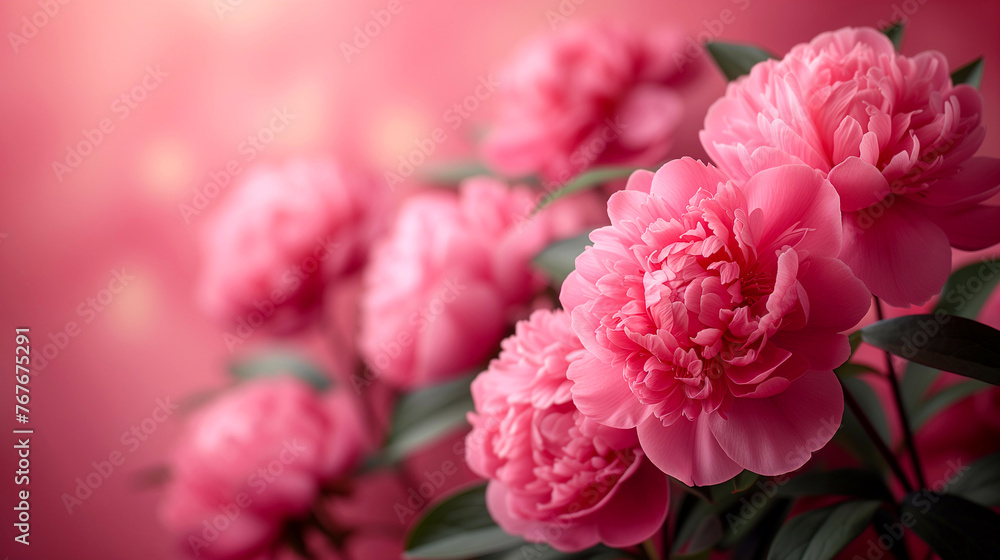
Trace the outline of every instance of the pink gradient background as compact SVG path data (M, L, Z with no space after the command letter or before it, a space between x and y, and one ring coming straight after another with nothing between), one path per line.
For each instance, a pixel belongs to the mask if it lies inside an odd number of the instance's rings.
M404 9L348 64L339 46L389 1L245 0L221 20L210 0L146 2L83 0L68 3L15 54L8 43L0 47L0 103L4 135L0 139L0 219L3 304L0 308L0 357L13 362L14 326L30 326L35 352L70 319L80 323L82 331L32 383L31 547L14 546L11 513L14 504L12 434L0 436L0 555L20 559L84 558L157 560L176 557L156 518L157 490L138 489L137 473L157 465L178 434L180 415L174 415L132 454L119 441L123 432L151 415L158 397L176 400L225 383L227 352L221 329L195 308L194 285L199 265L195 239L203 214L186 226L177 207L207 181L207 175L238 156L239 143L265 125L273 108L285 106L297 116L257 160L280 160L292 154L330 153L365 154L377 164L390 165L443 122L443 112L462 99L529 34L550 29L544 11L558 9L559 0L490 2L402 0ZM848 0L843 2L775 0L730 0L698 2L584 0L571 17L615 19L642 25L671 22L692 37L725 9L734 9L736 21L724 27L721 40L756 43L778 54L820 32L848 25L874 25L893 16L893 5L920 6L910 19L903 53L940 49L955 67L983 54L987 56L983 92L988 132L982 155L1000 156L1000 37L991 23L1000 22L1000 4L993 0L953 1ZM672 155L704 156L696 136L707 106L724 91L723 77L710 67L692 88L691 104ZM127 461L86 501L69 515L59 498L114 450L123 450ZM104 117L112 117L116 127L77 169L57 181L51 164ZM137 278L89 325L77 315L76 306L108 284L113 270L124 266ZM122 121L112 110L113 99L140 83L147 65L159 66L169 75ZM434 157L468 156L470 137L490 109L488 101L458 132L451 132ZM17 0L0 6L0 32L21 32L21 18L40 10L36 0ZM5 408L1 424L7 431L15 424ZM13 395L13 380L7 378L0 393Z

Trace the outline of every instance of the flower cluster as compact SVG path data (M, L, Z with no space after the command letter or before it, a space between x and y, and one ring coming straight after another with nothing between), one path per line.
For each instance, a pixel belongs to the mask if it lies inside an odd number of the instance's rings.
M658 543L678 536L705 541L730 503L709 487L747 476L776 477L841 460L830 444L851 405L851 429L866 432L895 478L876 490L883 496L928 489L907 414L938 387L925 384L905 403L891 356L884 372L861 362L851 331L863 324L875 301L880 330L863 327L864 340L889 352L905 341L914 361L990 381L996 356L980 350L1000 337L991 327L945 314L950 298L944 297L932 319L883 323L881 305L923 305L941 291L951 271L952 249L981 250L1000 242L1000 207L988 203L1000 190L1000 160L976 155L985 138L982 97L973 86L954 82L944 56L934 51L903 57L885 34L870 28L844 28L747 67L708 111L699 137L713 163L670 153L694 65L674 33L577 23L531 43L508 65L497 115L480 151L496 175L463 176L439 190L420 184L391 200L376 173L322 160L262 168L246 176L206 229L202 301L208 311L232 325L257 312L268 321L267 336L303 344L314 359L290 360L286 354L235 368L248 381L199 411L172 461L173 476L163 508L166 523L197 555L235 559L294 551L314 557L345 557L358 530L331 513L356 496L364 454L405 492L391 508L401 527L415 522L408 544L413 556L503 553L500 542L454 535L463 522L485 531L485 507L497 530L571 554L601 545L656 556ZM875 374L891 392L911 465L904 468L852 395L846 374ZM630 169L626 186L606 198L579 189L620 179L587 170L605 164L654 166ZM345 385L321 395L300 381L272 377L278 368L325 386L324 365ZM969 403L995 432L997 391L979 393ZM770 532L748 537L732 528L703 549L774 538ZM668 516L685 515L685 524L667 525L671 484L691 491ZM707 493L716 497L704 519L693 523L690 501ZM731 60L715 57L728 72L761 52L752 48ZM443 500L438 497L477 478L488 482ZM333 356L315 357L316 338L326 338ZM582 176L586 179L563 192L550 187ZM748 558L785 545L742 549ZM912 507L889 499L883 513ZM902 333L886 343L887 323ZM396 534L388 549L403 548ZM221 514L228 529L212 525Z

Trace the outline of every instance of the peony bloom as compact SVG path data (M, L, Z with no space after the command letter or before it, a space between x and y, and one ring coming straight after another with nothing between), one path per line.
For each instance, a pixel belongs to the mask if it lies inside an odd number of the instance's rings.
M765 475L782 475L801 466L835 434L843 411L842 391L832 369L844 363L850 352L847 337L839 333L854 326L869 309L870 295L838 257L841 241L839 202L835 190L817 171L798 164L761 171L739 188L716 169L687 158L666 163L656 174L640 170L632 175L625 190L612 195L607 207L612 224L590 234L594 244L576 259L576 269L563 284L561 299L588 353L569 366L574 402L581 411L607 427L636 428L645 454L664 472L691 486L723 482L745 469Z
M525 315L545 284L544 276L531 265L531 259L552 241L578 233L601 220L599 199L586 195L560 201L531 217L536 198L527 188L509 188L500 181L486 178L467 179L458 192L433 191L417 195L404 202L392 233L375 250L367 274L367 289L362 302L360 349L371 369L397 387L410 388L444 380L483 364L495 351L498 344L514 321Z
M577 411L570 394L571 381L566 376L568 364L576 355L585 352L571 327L569 315L561 311L537 310L528 320L517 323L516 334L504 340L501 353L471 385L476 410L468 416L474 430L467 436L466 459L473 471L489 480L486 503L493 518L507 532L534 542L546 542L560 551L577 551L602 542L614 547L631 546L650 538L665 521L670 491L665 477L645 459L634 430L623 430L600 425Z
M570 24L551 35L543 36L528 44L502 74L500 92L500 114L496 127L485 143L485 158L498 170L510 176L540 174L548 183L563 183L594 165L620 164L653 165L663 161L685 106L675 89L698 65L677 63L684 58L682 36L666 30L650 33L598 24Z
M208 405L193 417L187 434L172 457L171 470L172 479L162 506L162 516L167 527L176 534L183 548L193 556L226 559L250 558L277 539L285 521L305 514L317 498L322 484L348 474L361 456L364 447L362 430L351 402L342 394L320 397L301 381L290 377L254 381L241 386Z
M205 266L200 283L199 297L203 307L220 320L244 329L258 328L265 321L277 329L295 328L320 310L319 302L325 287L331 281L357 271L364 263L370 242L380 227L385 198L379 184L369 176L348 169L332 161L293 161L282 167L259 166L249 172L244 182L233 187L236 191L227 198L206 228L203 242Z
M789 163L805 164L824 173L839 193L845 234L841 257L874 294L894 306L923 303L939 291L950 272L950 246L965 250L983 249L1000 241L1000 207L979 204L1000 190L1000 159L971 158L983 142L985 131L981 123L982 99L976 90L966 85L952 85L945 56L932 50L913 57L898 56L888 38L876 30L847 28L817 36L811 43L795 46L783 60L758 63L748 75L730 84L725 95L709 109L701 136L702 144L719 167L742 185L759 169Z

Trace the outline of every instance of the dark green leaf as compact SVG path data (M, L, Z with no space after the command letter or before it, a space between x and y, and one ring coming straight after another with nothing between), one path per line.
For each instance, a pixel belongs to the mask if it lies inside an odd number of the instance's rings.
M1000 557L1000 515L987 508L959 497L946 494L938 495L926 490L922 490L910 494L904 498L901 508L900 519L904 526L909 527L944 560L994 559Z
M912 418L923 405L925 396L940 374L938 369L909 361L902 377L901 390L904 406Z
M624 167L608 166L606 167L596 167L580 175L543 198L535 209L535 213L558 199L580 191L598 187L613 180L626 179L635 171L642 168L629 166Z
M768 560L828 560L832 558L859 535L870 522L879 505L878 501L851 501L804 513L790 520L777 533L767 557Z
M958 69L952 73L951 78L954 85L966 84L976 88L980 86L983 74L984 60L982 56Z
M474 408L470 390L470 386L475 374L449 382L433 386L407 394L398 401L394 412L388 440L381 454L381 462L388 463L399 461L413 451L457 429L467 425L466 414Z
M715 515L709 515L702 518L695 528L689 540L683 543L679 549L679 552L670 557L676 560L681 559L690 560L701 556L710 551L723 538L723 528L720 519Z
M793 497L800 496L818 496L831 495L878 499L894 503L894 497L879 474L869 470L853 469L839 469L837 470L806 473L796 477L779 487L778 495Z
M995 507L1000 506L1000 452L983 458L964 468L957 466L952 468L958 471L949 483L946 490L948 494L958 496L987 507Z
M943 288L935 309L945 314L975 319L1000 281L1000 263L995 259L989 259L962 267L951 274Z
M583 253L586 246L590 245L589 232L577 236L562 240L550 245L534 258L533 263L548 275L555 284L560 284L575 268L575 258Z
M894 48L898 52L900 48L903 37L904 29L904 23L901 21L881 30L890 40L893 44Z
M851 357L854 354L862 342L861 334L860 330L854 332L849 335L849 340L851 351Z
M512 550L496 553L481 558L481 560L619 560L623 558L636 558L633 555L601 545L583 551L572 553L560 552L543 543L526 543Z
M898 519L892 514L884 509L880 508L875 514L873 518L873 525L880 538L889 543L889 553L894 560L910 560L910 556L906 546L905 540L901 538L903 529ZM868 543L869 548L866 551L871 551L872 544ZM876 543L873 545L881 547L881 543ZM890 560L887 556L885 560Z
M758 474L745 470L732 479L723 483L711 486L710 491L713 502L724 507L728 504L734 501L732 495L741 493L751 488L754 484L760 478Z
M995 384L1000 384L1000 332L988 326L966 318L935 313L923 315L910 315L877 322L862 329L862 338L866 342L891 353L921 364Z
M461 559L510 549L525 544L522 539L507 534L494 523L486 507L485 483L459 492L447 498L430 509L414 526L406 540L405 554L408 558L445 559Z
M919 406L911 418L912 428L917 429L936 414L949 406L979 391L991 388L991 385L975 380L968 380L945 388L937 392Z
M848 376L855 376L867 373L878 373L878 371L871 367L863 364L851 363L846 363L835 369L835 373L839 376L843 377Z
M466 179L477 176L490 176L495 174L485 165L481 162L477 161L457 161L452 162L429 165L421 173L421 179L425 182L438 185L455 186Z
M771 58L777 57L759 48L747 45L718 42L707 42L705 47L727 79L731 81L749 73L752 67L758 63Z
M318 390L323 391L330 387L331 382L321 369L301 356L288 352L273 352L243 361L230 364L230 373L241 381L270 377L290 375L308 383Z

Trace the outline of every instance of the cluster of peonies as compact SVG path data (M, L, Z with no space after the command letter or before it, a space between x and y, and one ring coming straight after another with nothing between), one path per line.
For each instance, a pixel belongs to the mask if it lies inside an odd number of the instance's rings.
M745 470L775 476L798 470L831 439L841 423L845 400L834 370L852 355L846 334L869 312L872 294L895 306L924 303L942 287L950 268L951 248L980 249L1000 242L1000 207L983 204L1000 190L1000 160L973 156L984 139L980 95L970 86L952 84L944 56L934 52L902 57L884 35L872 29L842 29L793 48L783 59L764 61L733 83L709 111L700 138L715 167L687 157L632 174L625 188L604 201L591 192L565 197L537 212L538 193L490 176L466 179L456 190L423 191L394 202L371 176L325 160L259 170L240 185L208 228L202 302L209 311L231 325L257 314L277 331L309 325L329 287L358 278L356 350L377 381L406 392L487 367L474 381L465 456L471 471L488 480L487 504L493 518L507 532L569 552L603 543L617 548L638 544L661 531L670 500L667 475L691 487L723 483ZM544 184L561 183L599 164L659 165L665 158L685 103L675 89L695 65L676 64L684 42L668 32L645 34L598 25L569 27L530 45L507 71L499 120L484 146L485 159L510 178L533 174ZM187 544L206 539L213 520L243 496L252 497L229 527L200 548L212 558L250 558L276 543L289 523L303 523L321 492L350 476L366 447L355 403L337 392L321 397L294 381L265 381L247 385L200 412L174 460L176 467L164 509L166 521ZM600 225L554 301L532 258L548 245ZM283 467L280 476L257 475L276 461ZM269 486L258 499L255 485Z

